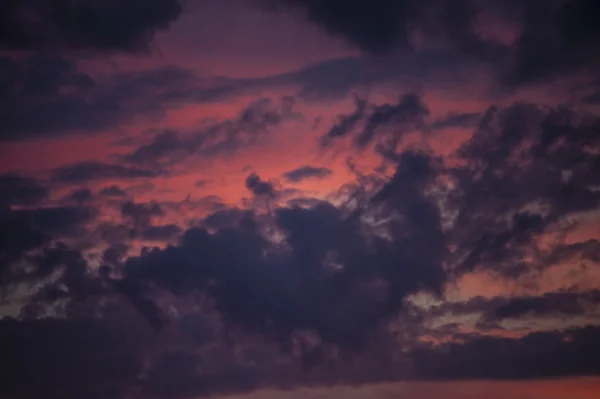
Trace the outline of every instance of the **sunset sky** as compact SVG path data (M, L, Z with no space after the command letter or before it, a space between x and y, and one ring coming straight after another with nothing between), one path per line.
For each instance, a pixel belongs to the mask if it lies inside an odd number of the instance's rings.
M209 397L237 399L479 399L600 399L600 299L600 1L583 0L0 0L0 399L191 399Z

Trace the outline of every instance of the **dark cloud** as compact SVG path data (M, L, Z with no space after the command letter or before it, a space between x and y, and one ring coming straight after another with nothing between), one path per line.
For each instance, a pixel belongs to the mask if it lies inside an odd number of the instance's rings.
M276 191L274 187L270 182L262 180L255 172L246 177L245 183L245 187L252 192L253 195L258 196L263 196L273 198L276 196Z
M414 1L379 0L375 1L356 0L350 1L327 0L323 1L303 0L258 0L271 8L297 11L332 34L343 38L351 44L366 52L374 54L389 53L399 49L420 52L413 40L416 33L426 41L443 42L464 58L470 58L491 63L502 85L512 86L543 81L563 76L571 76L579 71L593 72L600 60L597 55L600 44L600 35L595 23L600 11L595 0L576 0L539 2L531 1L516 2L510 1L503 2L463 0L451 3L438 0ZM479 24L481 15L518 32L514 43L509 44L482 34Z
M269 6L279 6L296 8L304 12L309 19L322 26L330 32L341 36L365 50L377 52L385 51L396 45L408 45L409 26L408 25L410 18L415 16L417 2L413 3L406 1L380 0L371 2L361 1L355 1L345 2L333 0L318 2L307 0L283 0L266 2Z
M467 342L443 344L438 347L414 351L411 355L415 376L420 379L526 379L573 376L594 375L600 374L600 364L597 357L600 353L597 341L594 337L599 333L598 327L589 327L564 331L536 332L517 339L486 336L464 337Z
M306 179L316 178L317 179L322 179L327 177L332 174L332 170L322 167L317 167L306 165L290 171L286 172L283 176L287 181L296 183Z
M363 147L371 143L375 136L381 130L392 127L394 136L399 136L418 128L422 125L424 119L429 113L429 111L419 96L413 93L409 93L399 98L398 104L383 104L374 107L365 122L364 128L356 138L356 143L359 147Z
M583 99L583 101L589 104L600 104L600 90L599 90L587 96Z
M356 98L356 110L348 115L339 115L339 120L325 135L322 139L322 144L328 145L334 138L355 134L354 142L357 147L363 148L372 143L378 135L385 133L393 138L399 138L404 134L422 128L424 124L424 119L430 112L419 96L413 93L400 96L397 104L385 104L368 106L366 100Z
M85 397L102 399L121 397L130 386L140 369L140 361L133 348L133 342L124 341L124 331L102 322L91 320L65 320L48 318L40 320L20 321L4 319L0 321L0 347L3 355L0 361L0 396L26 399L49 395L55 398L66 398Z
M362 50L371 53L386 53L396 48L411 49L414 45L412 36L416 31L431 39L442 39L452 44L459 50L468 54L491 57L501 50L500 44L486 39L478 34L475 24L475 17L490 4L486 2L458 1L450 5L440 0L413 1L409 0L402 1L384 0L369 1L357 0L346 2L335 0L316 1L310 0L262 0L267 4L276 8L299 10L310 20L326 29L330 33L341 37Z
M133 307L144 319L155 332L159 332L167 325L168 321L165 315L158 307L152 299L147 298L143 287L139 282L132 280L121 280L123 279L113 280L109 278L108 279L109 286L116 292L124 296L130 302Z
M573 213L598 209L600 197L593 188L597 157L593 150L599 146L597 133L600 129L600 122L597 118L578 114L567 108L543 109L531 104L518 103L504 109L492 108L487 111L471 139L459 150L459 154L468 166L452 170L459 186L449 206L457 211L455 239L461 242L458 253L465 258L463 266L468 269L487 265L498 271L503 270L507 273L520 273L528 267L525 257L537 250L535 240L547 227ZM565 179L567 170L571 176ZM522 210L534 206L528 211Z
M6 279L12 278L9 268L30 251L38 248L49 239L48 235L43 232L33 224L27 213L21 212L15 212L8 209L0 209L0 281L6 283Z
M514 50L514 64L513 69L504 80L510 85L541 82L564 76L569 76L576 72L593 73L600 60L597 51L600 47L600 31L594 21L600 16L600 8L597 2L590 0L570 0L562 2L548 2L543 6L534 2L524 2L518 6L522 14L523 24L522 32L516 43Z
M160 165L170 165L177 162L181 162L189 157L194 156L214 157L220 155L231 155L240 149L253 144L260 138L285 122L298 116L294 110L295 99L288 97L283 97L280 101L276 102L266 98L259 99L250 103L240 111L236 117L209 126L196 131L182 132L167 130L159 133L147 144L143 144L124 157L125 161L132 164L153 166Z
M469 112L467 113L450 113L444 117L438 119L431 124L430 128L434 130L438 130L450 128L464 128L475 127L477 123L481 118L481 114L476 112Z
M68 199L80 204L81 204L92 201L94 198L94 196L90 189L86 188L82 188L74 191L68 196Z
M101 190L98 194L101 196L110 197L117 197L121 198L127 196L127 193L122 189L119 186L113 185L112 186L106 187Z
M466 315L479 317L476 325L479 330L503 330L503 322L519 321L528 324L530 330L536 330L536 324L548 319L569 321L577 318L576 324L581 324L581 320L591 320L596 317L600 308L600 294L599 290L577 291L572 290L549 292L539 295L510 296L510 295L488 298L477 296L461 302L448 302L439 304L426 309L410 308L421 317L430 320L435 320L441 317L451 320ZM458 333L458 329L452 333Z
M32 209L15 211L16 214L22 214L25 219L26 217L35 228L52 236L69 236L77 234L84 228L86 224L94 220L97 215L97 211L94 207L80 206L75 206L44 207Z
M596 291L582 293L571 292L557 293L548 293L538 297L527 297L511 299L489 311L484 316L484 322L497 322L504 319L515 318L552 316L567 316L584 315L588 310L596 305L600 304L600 292Z
M147 255L127 260L128 278L156 283L177 294L207 289L221 314L233 323L285 342L294 331L313 330L325 341L348 347L360 345L369 333L383 320L401 309L404 297L419 287L428 287L438 291L443 277L441 266L445 254L444 239L440 236L439 217L422 193L435 172L429 169L427 156L415 154L404 157L399 166L397 176L375 201L378 206L387 206L391 210L402 213L408 220L391 228L392 241L367 233L358 214L346 215L343 210L323 202L309 208L278 208L274 210L275 224L286 238L286 247L280 248L261 234L260 222L247 212L235 226L219 228L212 234L201 228L188 230L177 247L150 251ZM249 185L259 195L272 193L270 185L262 185L257 175ZM396 190L410 192L411 196L397 197Z
M178 236L182 231L177 225L171 224L166 225L154 226L150 226L145 229L141 232L141 236L144 240L155 241L167 241L172 239Z
M57 181L65 183L76 183L85 182L93 180L127 179L150 178L158 176L159 172L147 169L118 164L109 164L101 162L89 161L91 162L83 162L59 167L53 171L53 178Z
M100 3L69 0L29 0L17 1L9 0L1 6L0 29L0 48L7 50L19 50L40 51L49 50L91 52L116 51L134 51L147 50L156 31L167 28L183 11L182 1L176 0L153 0L149 3L136 0L118 1L111 0Z
M546 260L550 264L557 264L561 262L574 259L583 260L589 260L595 262L600 262L600 242L596 239L592 239L584 241L568 244L563 244L555 246L549 255Z
M210 214L201 220L201 224L209 229L221 229L227 227L232 227L238 225L239 223L246 214L246 211L236 208L228 208L219 210Z
M373 57L366 55L338 58L315 63L294 71L262 78L231 81L232 86L251 88L273 88L290 86L297 90L295 96L305 101L321 103L345 99L349 95L354 94L355 101L366 101L355 93L367 93L372 87L381 85L401 87L420 85L441 85L445 87L451 85L458 88L472 81L474 71L480 72L476 63L451 49L441 48L430 48L397 57Z
M364 99L355 96L355 102L356 110L350 114L338 116L338 121L327 133L323 139L332 139L338 137L342 137L353 131L364 117L367 109L368 102Z
M0 56L0 102L2 109L0 115L1 141L27 140L59 135L100 133L127 123L141 116L155 120L164 116L165 112L182 104L213 102L237 93L238 89L231 87L220 87L218 82L204 79L189 70L171 66L133 72L123 72L103 77L94 77L81 71L76 60L56 55L44 55L40 54L16 57Z
M159 204L155 203L145 204L138 204L131 201L126 201L121 208L121 213L124 219L131 220L134 226L140 228L146 228L150 227L153 218L162 216L164 215L164 211Z
M5 174L0 174L0 206L13 205L34 205L46 199L49 193L49 189L33 178L23 176L16 174Z
M571 215L598 210L598 119L565 107L545 108L519 102L510 106L490 108L480 117L471 136L450 161L423 150L390 151L384 160L394 168L389 178L357 174L358 184L341 189L342 205L312 199L282 204L286 191L252 173L244 183L255 199L273 199L268 212L225 207L221 199L212 197L167 204L124 202L121 209L123 221L98 225L98 235L111 246L101 256L100 278L85 262L86 254L56 243L43 247L44 235L72 233L75 226L89 222L84 206L46 209L6 210L1 230L3 259L17 260L26 256L32 266L22 272L29 278L60 275L34 293L21 316L26 319L40 317L56 302L68 301L64 311L70 322L94 315L103 323L128 304L155 330L157 340L165 345L144 359L144 371L132 382L123 375L84 380L102 383L109 397L119 397L126 384L128 396L168 398L251 390L264 384L358 382L414 377L420 379L487 378L524 378L599 374L596 326L566 331L535 332L519 339L461 333L459 326L447 325L434 330L451 341L433 346L420 342L427 317L480 313L479 332L494 333L505 320L527 321L534 327L536 319L580 316L585 321L600 298L597 292L564 291L529 297L478 299L459 304L447 303L422 315L406 305L409 294L428 290L441 300L445 284L477 269L502 278L528 276L527 289L537 289L539 272L565 261L587 262L599 260L597 239L574 243L559 238L542 249L537 240L551 228L561 230L563 220L576 227ZM367 106L354 125L340 129L358 137L366 135L365 143L375 142L380 132L400 134L421 123L428 109L416 95L402 96L397 104ZM185 206L215 210L185 232L173 225L154 223L166 213ZM280 123L279 116L257 105L234 120L254 132ZM137 256L127 257L133 238L172 239L179 240L163 248L144 248ZM76 381L58 391L85 395L90 389ZM8 393L17 398L38 397L13 382ZM214 324L189 326L190 317L204 320L203 311L214 315ZM114 178L115 172L101 166L92 173ZM448 124L472 123L471 117L453 119ZM400 319L401 334L394 335L391 325ZM96 354L82 350L81 356L94 361ZM191 337L181 339L180 325ZM28 353L18 344L14 353ZM6 273L5 282L17 277ZM19 375L31 375L17 367ZM294 363L295 373L285 367Z

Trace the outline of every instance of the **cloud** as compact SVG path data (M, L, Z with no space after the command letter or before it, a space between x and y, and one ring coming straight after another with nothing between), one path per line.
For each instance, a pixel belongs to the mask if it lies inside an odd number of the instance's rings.
M322 26L330 32L341 36L361 48L370 51L378 52L387 50L396 45L408 45L408 29L407 22L413 15L411 9L416 3L381 0L370 2L360 1L350 2L326 1L318 4L310 1L296 0L271 1L270 5L282 6L300 10L306 14L307 18Z
M19 398L30 398L42 396L49 391L56 397L88 397L93 398L120 397L134 380L141 366L133 348L134 340L129 344L117 337L124 337L118 329L103 322L88 320L43 319L39 320L21 321L2 319L0 323L0 345L3 355L0 361L1 376L0 391L3 396ZM23 357L24 352L29 354L27 358Z
M128 219L132 221L135 227L145 228L149 227L153 218L163 216L164 212L160 205L156 203L144 204L137 204L131 201L126 201L121 208L121 213L124 219Z
M76 206L43 207L31 209L15 211L16 214L21 214L26 218L30 220L33 226L51 236L61 236L66 235L68 236L76 234L89 222L93 221L97 215L97 211L94 207Z
M168 27L183 12L183 6L180 0L153 0L149 3L135 0L119 1L112 0L100 3L69 0L26 0L22 1L8 1L3 5L0 20L0 48L11 51L40 51L91 52L103 52L122 51L131 52L148 50L155 33Z
M429 111L419 96L414 93L410 93L399 97L397 104L389 104L373 105L369 107L367 101L357 98L355 102L357 108L353 113L346 115L340 115L337 122L322 138L322 145L329 145L333 139L355 133L354 144L359 148L364 148L373 142L378 135L385 133L397 139L406 133L422 128L424 124L424 118L429 115Z
M553 316L569 316L584 315L588 309L600 304L600 292L596 291L581 293L572 292L556 293L547 293L542 296L536 297L529 297L515 298L507 300L502 304L488 311L484 316L484 322L497 322L506 319L515 318Z
M253 173L246 178L245 183L245 187L252 192L253 195L258 196L264 196L274 198L276 195L276 191L274 187L271 183L267 181L263 181L257 174Z
M408 49L413 47L413 32L419 32L427 38L446 39L462 51L479 55L491 53L496 49L497 43L485 39L478 34L475 22L475 16L485 6L486 2L459 1L451 7L442 1L436 0L428 0L423 2L411 1L394 1L388 0L341 2L336 0L327 0L319 3L309 0L269 0L265 2L276 9L286 9L299 11L309 20L321 26L330 33L342 37L348 42L366 52L378 54L389 52L396 48Z
M152 282L180 295L200 289L211 281L209 291L223 317L235 323L278 340L287 340L295 331L314 330L325 341L348 347L360 346L372 330L387 317L401 309L404 297L418 287L428 287L439 291L443 275L441 267L445 252L436 213L431 214L429 201L420 194L433 174L423 173L421 162L427 163L425 155L420 161L413 161L407 154L392 185L410 184L409 189L414 194L399 201L405 208L393 203L399 198L386 194L377 199L377 204L388 205L408 218L410 222L391 228L392 241L366 233L358 214L345 215L343 211L324 201L309 208L278 208L274 210L274 225L286 239L286 246L281 248L262 235L261 223L250 212L241 218L238 225L219 228L211 234L203 228L194 228L184 233L179 246L150 252L146 255L127 260L128 278ZM252 174L247 185L257 195L273 195L272 187Z
M141 236L144 240L153 241L168 241L178 236L182 231L177 225L171 224L155 226L150 226L145 229L141 232Z
M33 224L27 213L21 212L16 212L9 209L0 209L0 278L4 283L8 283L13 277L9 268L31 250L36 249L46 242L49 237Z
M248 104L234 118L212 124L205 128L189 132L180 132L172 130L167 130L155 135L151 142L142 145L124 156L124 161L133 164L153 167L160 166L166 166L183 161L188 158L194 156L214 157L221 155L229 155L245 147L252 145L260 138L282 124L298 117L294 110L295 99L286 96L275 102L266 98L259 99Z
M589 323L596 326L596 319L600 310L600 293L595 289L585 291L565 288L564 290L526 295L517 295L507 292L491 298L478 296L472 297L463 301L441 302L426 309L413 304L410 308L411 312L427 322L422 324L422 334L431 334L448 333L443 329L448 328L460 340L461 331L469 330L474 328L481 332L486 332L491 335L495 333L514 330L519 333L540 330L546 331L576 326L579 327ZM425 328L424 326L442 324L440 328ZM512 327L516 324L523 327Z
M346 115L338 115L338 122L329 130L325 136L326 139L331 139L337 137L341 137L345 136L355 129L359 123L365 117L366 109L368 104L366 100L356 97L355 98L355 104L356 108L355 111L350 114Z
M113 185L112 186L106 187L101 190L98 194L101 196L108 197L118 197L122 198L127 196L127 193L122 189L119 186Z
M236 208L227 208L216 211L210 214L201 220L202 225L209 229L216 229L218 230L226 227L230 227L237 226L245 215L247 214L246 211Z
M218 101L239 93L242 88L223 86L218 82L197 76L193 71L173 66L130 72L121 72L109 75L93 77L89 74L81 71L77 60L58 55L46 55L36 54L16 57L0 56L0 97L3 110L0 114L1 141L26 140L60 135L102 133L140 117L155 119L163 117L166 111L185 104L203 103Z
M465 113L450 113L443 117L436 120L431 124L430 128L433 130L438 130L450 128L463 128L474 127L481 117L481 114L476 112L469 112Z
M53 177L55 181L66 183L77 183L95 180L99 180L122 179L120 180L143 178L150 178L158 176L159 173L151 170L117 164L109 164L101 162L89 161L59 167L53 171Z
M285 191L254 173L243 182L254 200L274 199L265 212L252 201L228 208L219 197L172 203L119 202L122 221L100 223L94 230L111 248L90 254L55 242L46 243L43 231L59 237L94 219L74 217L87 208L80 205L54 209L6 210L2 233L4 266L3 283L19 281L15 268L37 284L21 316L31 319L56 312L73 321L92 316L112 324L114 312L131 312L116 324L127 329L134 313L154 330L158 348L144 355L144 371L127 387L128 394L168 398L251 390L264 385L325 384L399 379L522 378L599 374L596 349L591 340L598 327L565 330L559 319L576 316L580 326L592 322L599 293L582 289L566 278L558 290L545 294L543 273L563 267L593 281L589 269L572 267L572 263L592 264L599 259L597 239L567 240L565 236L598 210L598 119L567 107L543 108L528 102L489 108L477 118L447 115L448 125L473 124L473 134L448 158L426 149L391 150L384 159L391 168L384 180L380 173L359 176L360 182L341 188L334 203L315 199L285 202ZM367 131L368 144L387 134L397 135L421 123L428 108L419 97L408 95L394 104L368 105L346 135L355 141ZM452 303L444 301L461 279L479 273L516 285L514 295ZM270 108L259 104L233 119L253 132L280 124L281 105ZM216 211L188 224L186 230L163 217L185 205ZM429 293L443 305L425 310L409 303L415 293ZM75 177L120 175L103 164ZM168 240L170 245L138 250L136 239ZM530 335L507 329L517 320L532 328ZM475 315L469 333L453 318ZM314 174L312 167L295 170L295 179ZM546 318L557 322L541 331L535 323ZM435 329L427 322L446 318L451 320ZM439 340L435 346L426 343L426 333ZM545 241L546 233L559 233ZM52 275L56 280L39 281Z
M287 181L297 183L303 180L312 178L321 179L328 177L332 174L332 170L322 167L315 167L308 165L289 171L283 174L284 177Z
M39 203L47 198L49 194L49 189L40 182L33 178L14 174L4 173L6 174L0 174L0 203L2 206L9 205L34 205Z
M548 2L544 7L530 3L524 3L519 6L524 22L521 34L514 47L514 63L513 70L506 76L505 81L508 85L542 82L559 77L568 76L581 71L590 73L597 66L600 59L594 50L600 43L600 31L593 22L600 14L600 8L596 2L588 0L570 0L565 2ZM544 18L538 17L542 11Z
M515 339L485 336L467 337L466 342L444 344L437 348L429 348L413 351L412 356L415 376L421 379L526 379L568 376L597 375L600 371L600 363L596 360L600 350L593 337L600 331L596 326L564 331L534 332L522 338Z
M90 189L84 188L80 188L82 189L77 189L72 192L67 198L79 204L81 204L92 201L94 198L94 196Z
M451 4L438 0L416 1L396 1L388 0L343 2L335 0L317 2L310 0L258 0L263 4L268 4L271 9L298 12L307 19L365 52L378 55L400 51L422 51L414 37L425 43L443 43L464 58L486 62L493 68L499 83L506 87L542 82L565 76L572 76L581 71L591 73L600 60L594 51L600 42L600 35L593 21L599 13L597 4L592 0L549 1L544 3L526 2L502 2L462 0ZM481 21L491 22L507 31L515 31L516 38L510 42L486 33Z

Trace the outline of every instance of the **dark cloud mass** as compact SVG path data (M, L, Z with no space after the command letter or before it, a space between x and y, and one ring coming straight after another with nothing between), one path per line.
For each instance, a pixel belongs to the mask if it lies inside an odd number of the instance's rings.
M0 0L0 399L187 399L251 393L269 387L310 398L300 387L328 386L336 397L344 397L340 387L379 382L419 381L437 388L443 379L485 385L491 380L539 381L540 387L562 377L600 377L600 117L598 113L600 56L599 0L226 0Z
M2 206L11 205L32 205L40 202L48 196L49 190L40 182L33 178L21 176L17 174L2 174L0 177L0 203Z
M0 321L0 345L3 355L0 368L1 372L2 396L20 398L34 398L46 392L53 398L71 398L80 397L99 398L117 397L123 394L140 369L139 359L135 355L135 351L123 339L125 335L107 324L91 320L80 321L48 319L28 321L4 320Z
M168 66L146 70L116 73L108 76L94 76L81 70L79 59L57 54L34 53L16 56L0 55L0 102L2 109L0 115L1 141L16 141L77 134L99 133L113 128L117 125L130 123L140 117L160 119L167 110L178 107L183 103L203 103L216 101L236 93L235 89L215 87L215 83L205 82L191 70Z
M374 1L358 0L347 1L329 0L261 0L273 9L299 11L309 20L367 52L377 54L390 52L396 49L415 49L414 34L416 33L433 41L444 41L466 56L504 66L499 72L501 82L510 86L541 81L598 65L599 33L596 22L599 11L598 4L593 0L577 0L538 2L532 1L505 1L501 2L469 0L450 2L435 0L416 1L410 0L378 0ZM515 22L521 24L517 39L510 44L485 36L478 28L480 15L491 16L507 26Z
M167 28L183 11L183 4L178 0L163 0L141 1L135 0L98 2L94 1L59 0L8 0L0 7L0 48L11 50L36 50L97 51L137 51L147 49L156 31Z
M364 356L366 362L382 363L371 359L373 341L393 339L388 326L404 314L407 296L424 290L438 297L444 294L444 285L465 273L484 270L514 279L571 258L598 260L597 240L576 244L557 243L549 249L538 248L536 238L567 215L599 209L600 198L595 190L599 120L564 107L547 109L522 102L506 107L491 107L481 116L473 134L455 153L460 163L449 166L435 153L419 150L390 151L384 159L394 165L394 174L362 202L338 206L317 200L300 205L281 206L278 201L283 191L253 172L243 182L255 199L266 198L271 202L266 212L225 207L201 219L201 226L182 231L176 224L155 224L166 212L159 203L124 202L120 205L124 234L104 255L104 280L84 272L86 262L80 254L61 246L44 250L41 255L27 255L29 250L42 247L45 235L70 238L95 217L84 205L9 212L22 235L10 259L27 259L38 268L21 276L50 276L54 270L63 270L63 277L37 294L24 311L26 315L36 315L58 298L69 300L68 315L94 314L95 298L118 294L158 333L178 325L158 298L163 294L178 298L206 298L205 306L224 324L217 339L244 348L249 333L278 348L277 357L296 359L307 368L329 367L320 382L335 382L335 372L359 382L381 379L365 371L351 378L331 353L332 347L345 356ZM437 348L412 339L406 353L414 371L399 374L411 378L523 378L595 374L599 371L591 338L595 326L565 331L534 332L516 339L451 332L456 339ZM599 298L594 290L586 294L564 292L473 302L445 309L453 314L480 312L481 331L492 330L507 320L592 315ZM172 358L154 357L152 369L158 374L171 361L182 369L167 381L176 381L181 392L167 388L163 393L147 379L130 384L164 398L222 392L224 385L208 383L206 369L198 375L199 360L190 353L176 351ZM353 133L359 138L387 128L392 134L419 125L428 108L418 96L401 96L398 104L374 106L365 112ZM125 256L131 237L156 242L174 242L166 247L145 248L137 256ZM328 176L327 170L308 166L287 173L288 180ZM254 368L251 380L238 380L242 392L271 380ZM454 182L442 210L436 196L446 180ZM246 366L237 360L221 371L232 377ZM546 211L524 210L531 203L544 203ZM402 367L396 358L384 357L391 367ZM532 253L544 262L534 267L529 260ZM444 223L446 212L455 214L451 226ZM15 279L20 270L12 270L5 277ZM280 378L297 378L293 371ZM113 384L122 381L107 374ZM104 172L104 165L90 170Z

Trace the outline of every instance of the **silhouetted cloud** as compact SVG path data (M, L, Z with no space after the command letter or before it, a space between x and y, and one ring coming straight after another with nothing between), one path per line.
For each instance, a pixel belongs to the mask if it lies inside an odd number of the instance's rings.
M92 201L94 197L94 196L90 189L86 188L82 188L80 189L74 190L68 197L68 199L80 204L81 204Z
M554 293L547 293L538 297L524 297L508 299L494 308L488 311L484 316L484 322L497 322L504 319L515 318L549 316L569 316L584 315L588 307L592 307L595 305L600 305L600 292L596 291L581 293L574 292Z
M231 155L241 148L252 145L262 136L269 133L275 128L298 116L294 111L295 100L291 97L283 97L277 102L264 98L249 103L240 111L236 117L191 132L168 130L159 133L148 143L140 146L130 153L125 155L124 160L130 164L151 166L162 165L169 165L183 161L187 158L193 156L215 157L221 155Z
M138 204L131 201L126 201L121 208L121 213L124 219L130 219L133 223L135 227L146 228L150 226L151 222L154 217L163 216L164 212L158 203L142 204Z
M2 319L0 323L0 345L3 355L0 361L1 376L0 391L3 396L19 398L30 398L42 396L51 391L51 396L64 398L85 397L95 398L120 397L130 386L140 369L141 363L132 346L122 339L123 335L119 329L100 321L87 320L44 319L38 320L22 321ZM24 357L24 352L30 355Z
M76 206L42 207L33 209L14 211L18 214L21 213L38 229L52 236L72 235L75 234L89 222L91 222L97 216L97 211L94 207Z
M225 87L196 75L193 71L173 66L138 71L122 72L102 77L95 77L80 70L77 60L57 55L36 54L17 57L0 56L0 100L3 110L0 114L1 141L27 140L59 135L100 133L131 121L139 116L156 119L162 117L166 111L188 103L203 103L217 101L238 92L242 88Z
M330 169L322 167L317 167L306 165L290 171L284 173L284 177L287 181L296 183L306 179L316 178L317 179L322 179L327 177L331 175L332 171Z
M253 195L257 196L276 197L276 191L272 184L267 181L263 181L257 174L253 173L246 178L245 183L246 188L251 191Z
M0 174L0 206L11 205L33 205L47 198L50 190L34 178L27 177L16 174L5 174Z
M461 128L474 127L481 117L481 113L471 112L465 113L449 113L444 117L436 120L431 124L430 128L434 130L439 130L449 128Z
M99 3L70 0L32 0L14 1L10 0L2 4L0 22L0 48L7 50L26 50L41 51L50 50L87 52L106 51L146 51L156 31L167 28L183 11L182 1L176 0L153 0L149 2L141 2L136 0L118 1L111 0Z
M522 338L515 339L487 336L463 337L466 342L443 344L437 348L429 348L415 351L411 354L415 378L422 379L526 379L566 376L599 375L600 371L600 363L597 359L600 349L594 338L600 328L591 326L567 331L534 332Z
M600 34L594 22L599 13L598 5L592 0L549 1L544 3L507 1L503 2L461 0L451 4L438 0L414 1L398 1L388 0L343 2L335 0L316 1L308 0L257 0L276 9L297 11L332 34L339 36L365 52L379 54L401 50L422 51L415 43L413 34L418 34L422 40L436 42L443 41L464 57L491 63L501 84L511 86L533 83L563 76L570 76L589 67L597 66L599 61L596 50L600 44ZM481 15L491 18L500 25L518 30L515 41L508 43L481 32Z
M172 239L178 236L182 231L177 225L171 224L166 225L154 226L150 226L145 229L141 232L141 236L144 240L155 241L167 241Z
M326 134L322 139L322 144L326 145L330 144L332 139L354 134L354 143L359 148L363 148L372 143L376 136L384 133L398 139L404 134L422 128L424 124L424 119L430 112L419 96L413 93L409 93L399 97L397 104L370 105L364 100L357 98L355 102L357 108L352 114L338 116L339 120Z
M20 320L0 329L9 328L9 338L0 339L11 355L0 363L7 376L31 376L33 371L23 369L27 352L20 334L34 339L35 359L42 365L57 363L49 378L34 386L7 379L0 394L26 399L65 383L67 374L79 379L55 390L64 396L90 395L177 398L249 391L263 385L284 386L404 379L508 379L600 374L597 326L568 329L564 324L536 329L536 321L576 316L580 326L593 322L600 294L568 282L559 290L545 292L536 277L553 268L598 262L600 249L597 238L570 241L563 238L600 207L598 149L600 121L595 117L565 106L553 108L520 102L486 110L482 115L446 115L437 126L473 126L473 133L451 157L401 146L386 153L387 175L359 175L357 184L344 186L332 202L302 197L287 201L285 189L253 172L242 182L254 201L269 200L267 212L249 202L234 208L218 197L172 202L107 201L123 218L95 220L96 209L80 205L40 207L31 199L46 196L32 180L6 180L14 193L6 198L38 206L24 209L4 209L1 217L2 282L12 286L25 281L36 288L25 301ZM427 128L428 107L418 95L401 95L397 104L357 104L357 110L340 119L332 138L348 136L363 151L380 137L398 139L413 129ZM137 162L153 167L95 163L73 164L53 171L54 183L157 176L154 165L185 150L183 136L177 136L172 147L150 144L127 155L138 154ZM45 346L64 347L58 332L46 330L55 320L27 321L60 311L66 325L95 317L91 335L103 350L99 355L92 349L75 347L81 354L67 353L67 361L100 362L70 373ZM509 292L490 298L444 301L447 289L480 272L500 280L509 279L529 293ZM273 107L264 101L247 108L229 123L253 134L279 125L291 111L291 100ZM137 327L134 314L154 331L157 348L149 345L130 358L128 335L114 332L115 347L103 344L104 329ZM329 175L328 169L305 166L282 175L290 181ZM85 245L71 248L57 239L97 236L102 248L89 254ZM165 216L195 206L211 213L177 224ZM422 308L409 300L414 293L431 293L438 304ZM514 321L528 324L531 334L510 330L511 338L498 336ZM472 315L474 332L466 333L454 318ZM134 366L115 375L109 365L144 364L143 371ZM124 199L122 188L108 187L102 194ZM101 367L102 376L86 377L87 368ZM155 241L156 248L137 248L142 240ZM425 333L440 339L434 346L425 341ZM438 329L427 322L447 318Z

